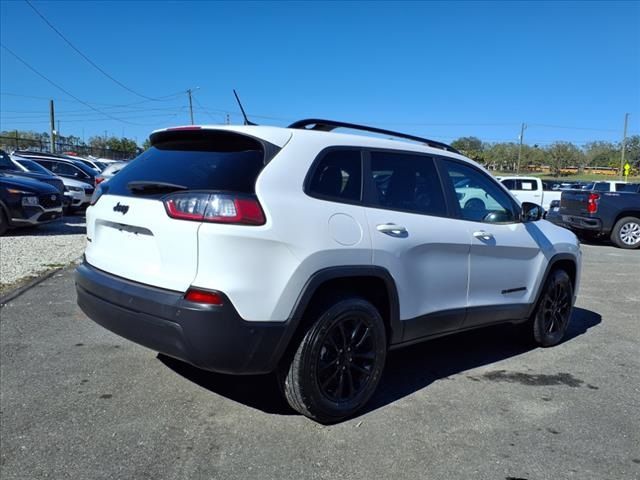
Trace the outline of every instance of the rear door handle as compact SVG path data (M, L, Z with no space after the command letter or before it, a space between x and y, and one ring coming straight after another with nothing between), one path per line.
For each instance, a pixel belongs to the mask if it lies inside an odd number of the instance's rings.
M494 237L491 233L484 231L477 231L473 233L474 237L479 239L481 240L488 241L494 239Z
M395 237L407 237L408 233L405 227L391 223L385 224L380 224L376 227L379 232Z

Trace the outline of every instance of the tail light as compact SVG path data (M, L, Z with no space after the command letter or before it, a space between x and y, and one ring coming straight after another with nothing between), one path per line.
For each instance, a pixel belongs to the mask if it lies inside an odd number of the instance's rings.
M264 225L265 217L261 207L256 198L243 195L196 192L175 193L164 199L164 206L169 217L177 219L216 223L255 225Z
M587 211L589 213L596 213L598 208L598 202L600 198L600 195L596 193L590 193L588 198Z
M219 306L223 305L223 300L221 295L215 292L207 291L194 288L190 288L184 296L185 300L193 302Z
M103 182L106 179L103 177L96 177L95 180L95 186L96 186Z
M104 192L102 185L98 185L94 190L92 196L90 200L90 204L91 206L95 205ZM106 190L109 187L105 187Z

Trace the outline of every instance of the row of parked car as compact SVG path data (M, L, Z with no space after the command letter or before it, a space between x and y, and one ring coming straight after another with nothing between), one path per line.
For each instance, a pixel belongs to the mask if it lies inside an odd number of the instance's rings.
M54 221L62 217L64 213L73 213L84 210L89 204L96 186L119 171L127 163L103 159L86 158L67 154L55 154L24 150L17 150L10 154L0 149L0 236L10 228L34 226Z

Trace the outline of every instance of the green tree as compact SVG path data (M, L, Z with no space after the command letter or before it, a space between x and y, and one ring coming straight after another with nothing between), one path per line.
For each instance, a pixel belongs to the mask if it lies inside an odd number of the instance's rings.
M485 159L483 154L484 146L481 140L476 137L471 136L469 137L462 137L452 142L451 146L455 148L468 157L480 162L484 163Z
M561 169L571 166L577 166L583 163L584 153L577 147L569 142L556 142L546 149L550 166L553 174L557 176L561 176Z
M627 138L625 144L626 145L625 152L625 162L628 161L630 165L640 168L640 135L634 135Z
M509 143L495 143L488 146L484 151L484 156L487 167L492 170L509 171L515 171L517 163L519 145L511 142Z
M617 166L619 166L620 152L617 146L611 142L599 141L595 141L585 144L583 149L584 153L584 165L596 167L601 166L611 166L617 161Z

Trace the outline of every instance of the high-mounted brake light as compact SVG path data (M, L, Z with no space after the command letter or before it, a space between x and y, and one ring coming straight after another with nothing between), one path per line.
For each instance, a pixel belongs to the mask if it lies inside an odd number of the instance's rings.
M264 213L258 201L254 197L232 194L224 194L200 192L184 192L170 195L163 200L167 214L172 218L184 220L218 223L254 225L263 225L265 221Z
M598 209L598 202L600 198L600 195L596 193L590 193L588 198L587 211L589 213L596 213Z
M200 130L203 128L200 126L183 126L181 127L176 127L168 128L164 131L185 131L196 130Z
M221 295L217 293L193 288L190 288L186 293L184 298L189 301L193 302L219 306L223 305L223 300Z

